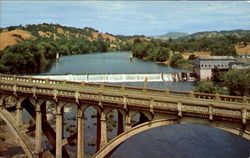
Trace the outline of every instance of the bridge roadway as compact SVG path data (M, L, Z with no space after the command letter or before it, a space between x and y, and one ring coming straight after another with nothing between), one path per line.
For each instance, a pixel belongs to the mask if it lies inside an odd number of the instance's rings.
M97 111L97 126L96 153L92 157L106 157L123 142L134 135L149 129L165 125L174 124L188 123L205 125L224 130L250 140L250 98L245 96L234 96L177 91L153 89L134 87L103 84L64 81L7 75L0 75L0 91L1 95L0 104L0 116L7 124L16 137L20 140L25 151L29 157L42 157L46 151L42 146L42 132L47 138L54 149L50 152L50 156L60 158L69 156L64 147L71 140L63 137L63 121L64 105L69 103L78 106L77 117L77 132L69 137L77 137L77 158L84 158L84 111L90 106L94 107ZM30 145L30 141L24 131L22 114L24 107L32 116L36 122L35 129L35 150ZM118 130L117 137L108 142L106 130L106 116L112 109L117 109L118 113ZM56 126L55 131L50 126L46 117L46 101L50 101L56 109ZM140 113L142 119L138 126L132 126L131 119L136 113ZM8 108L7 101L7 97L11 97L17 100L14 106Z

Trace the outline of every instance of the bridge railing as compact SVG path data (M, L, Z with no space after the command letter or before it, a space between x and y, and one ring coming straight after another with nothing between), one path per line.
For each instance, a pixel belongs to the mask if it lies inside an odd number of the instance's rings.
M119 91L132 92L149 93L155 95L168 95L177 96L190 97L202 99L215 100L220 101L235 102L244 103L242 102L249 103L250 103L250 97L242 96L244 97L238 96L221 95L215 94L201 93L195 92L179 91L171 90L165 89L167 90L137 87L120 85L116 85L97 83L76 82L63 80L42 79L20 76L10 75L0 74L0 79L5 80L21 82L32 83L36 83L54 85L63 85L78 86L88 88L100 88L104 90L110 90Z

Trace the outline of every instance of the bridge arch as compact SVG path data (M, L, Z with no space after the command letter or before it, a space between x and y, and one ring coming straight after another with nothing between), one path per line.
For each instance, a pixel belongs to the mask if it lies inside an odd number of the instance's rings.
M222 130L242 137L248 140L250 140L250 126L245 127L245 131L244 131L242 127L238 126L233 125L235 124L230 123L213 121L214 122L205 119L201 119L195 118L196 119L188 118L185 118L181 119L161 119L149 122L146 122L142 124L136 126L127 131L126 131L115 138L109 142L92 157L95 158L101 158L106 156L111 152L123 142L129 138L135 135L150 129L162 126L170 125L175 124L195 124L208 126ZM246 131L247 128L248 131Z
M2 95L1 97L2 101L2 105L5 109L9 111L13 111L15 108L19 100L19 99L17 96L13 95Z
M111 112L111 111L115 110L121 114L122 114L123 118L125 119L125 118L127 114L125 110L120 108L105 108L105 113L106 115ZM107 117L108 116L106 116L106 117Z
M153 120L153 116L150 112L140 111L131 111L130 110L129 115L131 119L138 114L140 114L140 113L144 115L149 121L152 121Z
M83 109L83 114L87 109L92 107L93 108L97 111L98 114L101 114L101 110L102 112L101 108L95 105L88 105L82 104L79 106L83 106L82 111Z
M31 151L34 151L34 149L30 148L33 146L31 142L30 142L28 137L23 131L21 134L20 130L15 127L15 119L13 117L7 110L0 108L0 117L6 124L10 130L13 135L20 141L22 147L26 154L29 158L34 158L37 156Z

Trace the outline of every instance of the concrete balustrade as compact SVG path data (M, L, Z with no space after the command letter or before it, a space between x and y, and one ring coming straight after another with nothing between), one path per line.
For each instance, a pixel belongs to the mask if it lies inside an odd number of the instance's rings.
M124 86L120 86L104 84L88 83L81 82L63 81L59 80L41 79L36 79L29 77L15 76L9 75L5 75L1 74L0 77L1 79L13 81L29 82L31 79L31 82L45 84L53 84L58 85L56 84L65 85L79 86L81 85L85 87L92 88L98 88L110 90L120 90L124 89L126 91L141 92L145 92L145 90L144 88L136 87ZM239 97L220 95L208 94L202 93L192 92L196 98L206 99L217 100L219 99L223 101L238 102L243 102L243 97ZM186 92L169 90L169 95L186 96L190 96L190 92ZM157 94L166 94L166 91L157 89L151 89L147 88L146 93ZM248 103L250 102L250 98L246 96L245 101L247 101Z

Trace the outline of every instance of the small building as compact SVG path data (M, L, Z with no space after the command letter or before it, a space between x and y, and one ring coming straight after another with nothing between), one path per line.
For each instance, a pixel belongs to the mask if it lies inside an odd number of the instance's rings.
M229 65L231 63L235 63L237 59L231 56L205 56L203 57L197 57L194 62L194 73L195 73L198 80L211 80L212 78L212 74L214 70L217 70L226 71L230 68Z
M245 69L250 68L250 63L238 62L234 62L236 63L229 63L229 69Z
M250 54L242 54L238 55L238 58L246 59L250 59Z

